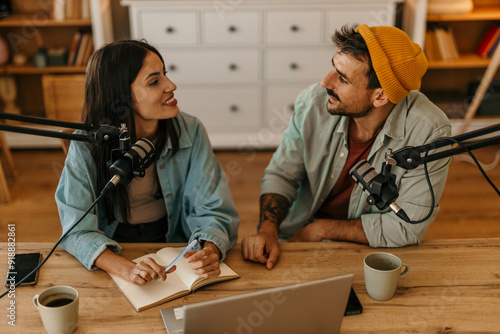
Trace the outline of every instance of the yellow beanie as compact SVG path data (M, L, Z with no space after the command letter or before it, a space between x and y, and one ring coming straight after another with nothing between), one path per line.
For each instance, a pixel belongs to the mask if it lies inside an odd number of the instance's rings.
M362 37L367 45L370 55L374 70L385 93L391 102L398 103L413 90L419 89L421 84L421 79L428 67L428 62L422 50L419 45L411 41L409 37L401 30L395 27L385 26L369 27L365 24L357 26L356 30Z

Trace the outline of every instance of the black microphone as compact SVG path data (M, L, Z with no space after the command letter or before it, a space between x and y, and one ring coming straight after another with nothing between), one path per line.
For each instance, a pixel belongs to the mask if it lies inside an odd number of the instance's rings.
M154 162L156 153L154 145L148 139L142 138L130 147L130 148L123 156L114 161L109 168L110 174L114 176L109 181L104 188L102 192L106 192L110 190L120 183L123 184L127 184L131 182L133 178L137 176L142 177L145 175L145 170Z
M388 207L400 218L407 222L411 221L404 211L395 201L399 195L394 180L393 173L388 176L377 173L373 167L365 160L362 160L352 167L349 173L358 185L368 194L367 203L371 205L375 205L379 210L383 210Z

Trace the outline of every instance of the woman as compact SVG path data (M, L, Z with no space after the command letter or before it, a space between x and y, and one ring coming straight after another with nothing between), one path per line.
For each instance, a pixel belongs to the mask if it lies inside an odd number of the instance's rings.
M82 123L98 125L103 123L118 127L124 122L130 133L132 145L138 138L147 138L155 145L157 153L156 160L147 170L144 178L136 178L127 186L119 185L99 202L97 206L62 242L61 246L74 256L90 270L99 268L141 285L157 279L166 280L165 269L150 258L139 263L135 263L119 255L120 247L118 242L187 242L197 238L201 243L202 247L185 255L196 274L206 277L214 277L220 274L219 263L236 241L239 220L224 173L214 155L204 128L196 118L179 111L174 94L176 86L167 78L163 58L155 48L144 42L125 40L106 45L94 53L87 68ZM56 198L63 230L68 230L85 212L111 178L107 165L111 157L111 150L118 145L101 146L73 141L70 147L56 193Z

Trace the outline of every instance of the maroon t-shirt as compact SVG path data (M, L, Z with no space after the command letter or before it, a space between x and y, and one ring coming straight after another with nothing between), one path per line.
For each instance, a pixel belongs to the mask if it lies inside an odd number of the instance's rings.
M349 137L349 152L346 163L337 181L329 195L323 204L318 210L316 214L316 218L343 219L347 219L350 195L355 185L355 181L348 173L355 164L362 160L366 160L377 135L365 142L354 142Z

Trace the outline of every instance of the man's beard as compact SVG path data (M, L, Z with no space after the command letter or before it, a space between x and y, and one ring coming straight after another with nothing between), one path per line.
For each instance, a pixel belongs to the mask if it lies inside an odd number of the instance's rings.
M327 101L326 108L327 106L327 111L332 115L344 116L348 117L357 118L363 117L367 115L372 111L374 107L372 103L366 103L366 107L365 105L361 110L362 111L349 111L344 108L341 103L340 99L332 90L328 89L327 88L327 92L329 96L333 96L335 98L339 101L339 105L336 110L332 110L328 108L329 101Z

